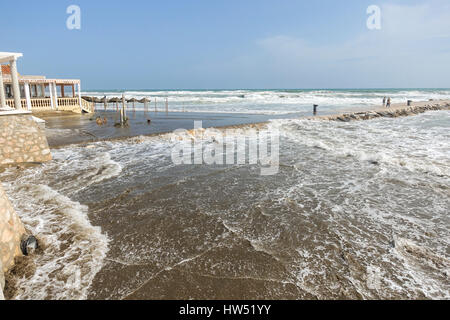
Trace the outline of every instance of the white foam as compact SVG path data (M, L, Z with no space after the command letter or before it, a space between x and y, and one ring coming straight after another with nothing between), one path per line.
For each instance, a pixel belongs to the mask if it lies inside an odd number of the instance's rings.
M434 112L407 118L385 119L344 124L333 122L298 120L275 120L266 129L277 128L281 135L281 175L268 181L261 178L256 189L249 185L245 191L239 190L235 197L243 201L229 208L211 209L208 202L201 203L206 214L222 222L227 234L248 242L254 250L267 253L282 263L298 287L318 297L336 297L340 290L348 289L361 297L448 298L448 285L435 280L441 276L440 266L447 266L448 231L445 224L449 201L442 196L448 189L448 149L449 129L448 112ZM102 264L107 249L106 238L99 229L91 226L87 217L88 208L75 201L100 184L104 190L114 190L124 186L139 189L153 175L164 171L163 180L170 181L193 177L204 169L192 168L171 174L170 148L173 144L168 134L158 137L139 137L121 141L92 143L87 147L68 147L54 151L54 161L40 168L24 171L16 181L9 180L9 190L26 223L49 243L49 256L40 258L30 290L25 280L19 283L23 290L18 297L86 298L89 285ZM230 184L231 173L220 178L232 189L246 182L237 178ZM390 251L389 242L393 233L412 240L396 240L397 248ZM135 257L130 249L128 262L141 262L143 256ZM62 250L73 230L77 236L69 239L73 246ZM439 236L426 236L427 229L435 231ZM433 189L436 185L446 188L441 194ZM164 252L164 246L154 248L155 252ZM339 279L330 278L330 272L339 275ZM130 240L125 246L132 248L135 244ZM254 205L264 209L259 215ZM339 249L343 252L344 259L339 256ZM22 204L23 198L31 200Z
M17 288L15 299L86 299L89 292L89 288L96 273L101 269L108 250L108 239L106 235L102 234L101 229L90 224L88 216L88 208L70 199L45 185L36 185L26 184L9 188L9 193L16 208L25 225L44 243L44 253L35 256L36 272L29 278L18 279Z
M415 171L450 177L450 167L447 141L450 137L449 133L450 113L443 111L413 117L354 122L346 124L331 122L303 120L275 120L270 124L279 128L284 136L306 146L320 148L343 158L350 156L360 160L381 164L389 167L393 166ZM430 126L435 121L442 121L443 116L449 120L446 126Z
M156 98L160 112L165 109L165 98L169 100L169 111L176 111L230 113L247 113L280 114L311 111L312 104L320 104L320 110L337 110L357 108L381 105L382 100L384 96L390 96L393 103L404 103L408 100L419 101L426 101L430 99L450 99L450 90L444 90L365 90L235 90L200 90L196 91L181 90L177 91L125 91L126 99L134 98L139 100L145 98L150 99L149 111L154 110L154 102ZM105 95L109 98L119 96L123 93L113 92L86 92L82 94L101 98ZM137 103L136 107L142 110L144 105ZM115 108L111 103L110 107Z

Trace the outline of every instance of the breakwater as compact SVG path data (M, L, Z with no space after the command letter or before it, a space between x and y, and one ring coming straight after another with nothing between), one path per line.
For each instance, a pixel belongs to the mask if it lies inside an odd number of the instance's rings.
M377 118L385 117L392 118L416 115L419 114L430 111L446 110L450 110L450 103L448 100L434 103L421 103L416 105L408 106L395 106L392 108L386 108L366 111L362 111L350 113L345 113L337 115L323 116L314 117L314 119L320 119L332 121L348 122L352 121L365 120L369 120Z

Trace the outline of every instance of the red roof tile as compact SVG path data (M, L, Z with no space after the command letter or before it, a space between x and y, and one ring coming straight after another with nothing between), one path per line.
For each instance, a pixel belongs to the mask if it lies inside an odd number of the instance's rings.
M10 67L9 65L1 65L1 70L3 75L9 75L11 74Z

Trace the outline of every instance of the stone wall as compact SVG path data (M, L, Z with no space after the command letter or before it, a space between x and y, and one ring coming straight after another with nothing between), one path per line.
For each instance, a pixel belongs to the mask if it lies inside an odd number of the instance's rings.
M52 158L44 130L38 126L38 125L29 114L25 114L21 115L0 115L0 166L10 165L24 163L39 163L48 161Z
M15 257L22 255L20 247L22 237L26 233L23 225L7 197L2 186L0 184L0 299L3 299L3 291L5 283L4 280L4 275L14 264Z
M0 112L0 167L28 163L40 163L52 160L52 158L44 130L35 122L30 113L6 112ZM0 182L0 300L4 298L3 293L5 282L4 274L14 265L15 258L22 255L20 245L22 238L25 234L25 230L23 225L7 197Z

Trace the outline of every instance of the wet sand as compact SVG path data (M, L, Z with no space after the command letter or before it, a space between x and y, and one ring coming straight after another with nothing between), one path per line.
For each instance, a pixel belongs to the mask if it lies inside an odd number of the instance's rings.
M33 170L18 170L2 176L18 212L23 212L23 220L47 245L43 254L34 256L38 271L25 280L17 279L17 291L9 294L11 298L24 299L360 299L448 299L448 204L448 112L431 112L414 117L343 124L326 121L289 120L269 124L281 129L280 173L271 177L261 176L258 165L200 166L174 166L170 156L171 143L162 139L147 138L98 143L87 148L78 145L51 150L55 160ZM97 127L94 115L48 116L48 131L53 134L67 132L68 141L84 131L85 139L120 139L128 135L155 134L180 127L192 128L194 119L204 120L204 126L239 126L276 116L221 114L158 114L149 127L144 117L130 115L130 128L114 128L114 114L110 112L107 126ZM47 228L39 228L43 220Z
M185 129L189 130L194 128L194 121L202 121L202 128L235 126L260 123L264 123L271 119L284 118L294 118L300 116L296 114L278 115L246 114L196 113L181 113L175 112L167 113L156 113L152 112L146 113L142 111L128 112L129 121L129 125L125 127L114 127L119 121L118 113L111 111L101 111L94 114L86 114L82 115L72 114L36 114L36 116L46 120L46 133L49 144L53 148L76 143L91 142L105 140L116 140L143 135L148 136L171 132L177 129ZM100 126L95 121L97 117L106 118L108 124ZM151 118L151 125L146 121Z
M119 121L119 114L114 111L98 111L94 114L76 114L69 112L52 112L34 113L35 116L46 120L46 133L49 144L52 148L73 144L109 140L118 140L138 136L149 136L172 132L177 129L185 129L189 130L194 128L194 121L202 121L203 128L218 128L263 123L273 119L288 119L305 118L330 120L349 113L366 112L379 112L403 110L409 108L404 104L394 104L389 108L378 106L347 110L341 109L335 112L321 111L320 105L317 115L313 117L312 110L302 110L297 113L275 114L219 113L187 112L160 112L128 111L129 125L125 127L114 127ZM450 100L436 100L434 101L413 102L412 107L420 107L429 105L450 103ZM108 123L99 127L95 121L97 117L106 118ZM151 118L151 125L146 121Z

